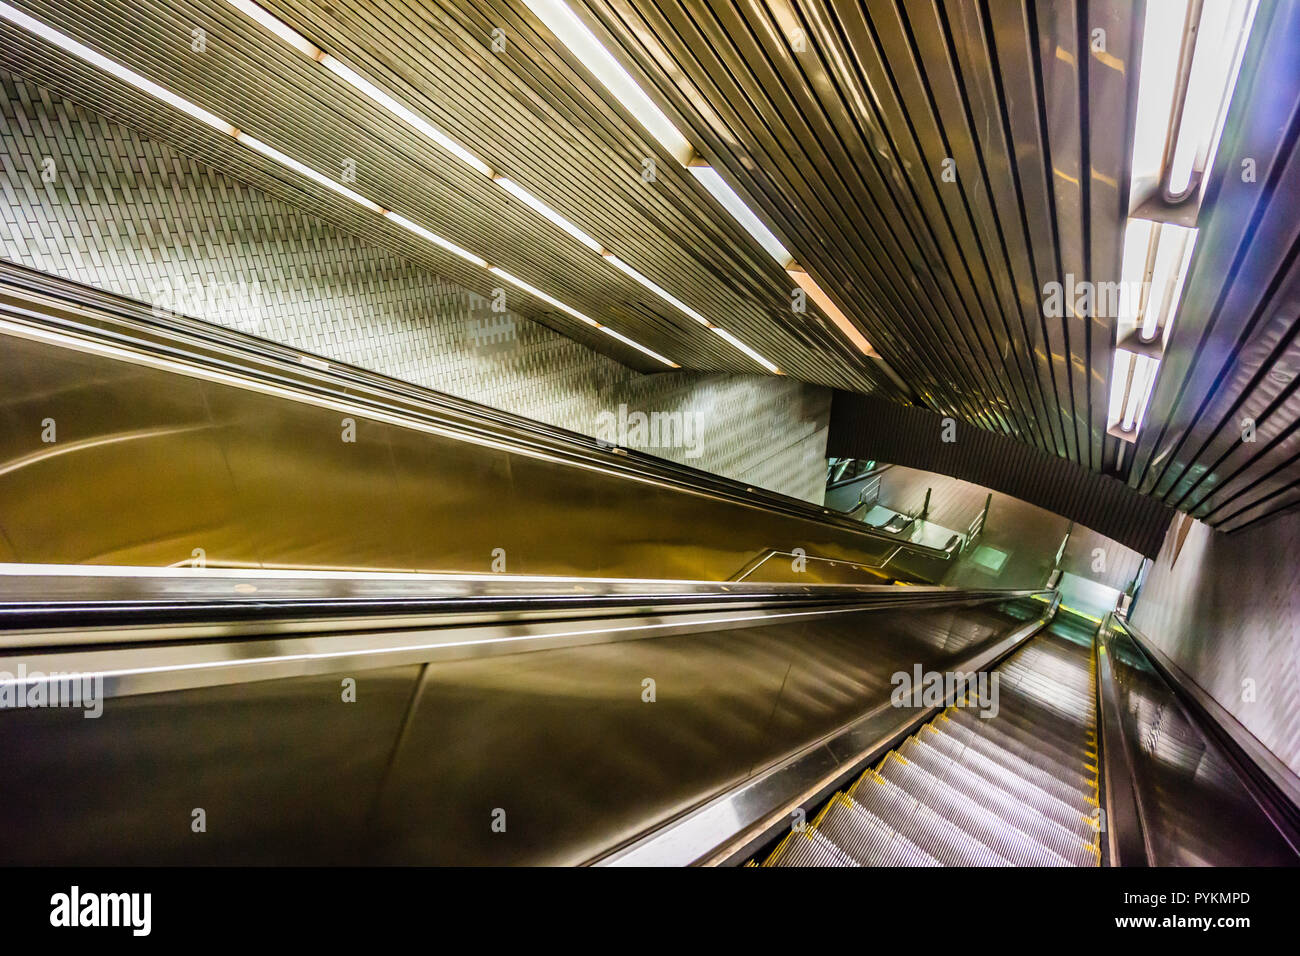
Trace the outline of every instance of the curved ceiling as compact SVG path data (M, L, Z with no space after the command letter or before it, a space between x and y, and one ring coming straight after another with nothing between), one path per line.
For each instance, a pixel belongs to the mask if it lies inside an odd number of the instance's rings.
M521 0L258 0L264 10L382 87L685 304L797 378L931 408L1104 474L1229 529L1300 503L1296 344L1300 97L1298 5L1262 0L1208 191L1180 312L1135 445L1107 433L1116 323L1101 316L1050 316L1043 291L1053 283L1119 281L1128 196L1144 5L1126 0L799 0L572 0L568 3L691 144L745 200L901 379L858 350L815 305L793 312L791 278ZM335 174L344 158L356 161L357 189L687 368L762 372L750 358L241 13L229 0L142 0L107 8L95 0L15 0L13 5L191 100L313 168ZM386 244L479 292L493 277L0 20L0 63L306 206L362 237ZM639 368L655 364L535 299L530 314ZM1255 182L1234 175L1244 155L1256 162ZM1241 442L1241 417L1257 421L1256 441ZM192 49L193 30L204 30L205 50Z

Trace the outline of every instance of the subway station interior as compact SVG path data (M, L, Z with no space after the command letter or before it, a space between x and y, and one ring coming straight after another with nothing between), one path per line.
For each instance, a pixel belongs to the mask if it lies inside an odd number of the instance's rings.
M1273 867L1300 863L1300 1L1262 0L0 0L0 767L0 862L8 866Z

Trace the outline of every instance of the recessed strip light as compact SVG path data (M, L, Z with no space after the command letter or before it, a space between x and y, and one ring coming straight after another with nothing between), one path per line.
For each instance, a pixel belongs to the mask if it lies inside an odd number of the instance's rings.
M706 326L713 325L704 316L672 295L652 281L611 253L606 252L603 257L617 268L698 322Z
M767 360L746 345L725 329L711 325L712 331L774 374L782 374L777 366Z
M235 136L236 140L261 154L361 205L373 212L383 214L383 208L360 194L314 170L280 151L241 131L236 131Z
M563 0L524 0L528 7L551 30L642 126L664 146L741 226L824 308L831 301L806 272L791 270L793 257L783 244L708 162L701 158L688 141ZM833 314L828 312L834 323L862 353L879 361L880 357L858 329L832 304ZM901 381L888 369L891 378L901 385Z
M647 131L651 133L677 161L685 165L694 153L694 148L659 108L641 89L631 76L605 48L598 39L562 0L524 0L530 9L601 82Z
M237 128L211 113L187 101L156 83L106 57L94 50L5 3L0 1L0 16L18 26L93 65L223 133L234 135L238 133Z
M581 243L598 254L603 254L604 250L600 243L513 181L503 176L494 176L494 181L505 190Z
M777 366L762 356L731 333L711 323L704 316L675 297L611 253L605 252L605 257L610 263L634 279L701 324L715 332L727 342L773 374L783 374Z
M817 284L808 273L796 264L791 264L787 272L796 282L818 305L832 320L845 336L863 353L874 358L879 358L878 354L857 328Z
M323 52L312 43L273 15L251 0L227 0L231 5L310 59L319 59Z
M484 162L433 124L374 83L316 45L252 0L226 0L233 6L308 58L317 62L348 84L478 172L492 179L496 184L596 254L603 255L632 278L690 316L706 325L710 324L695 311L642 274L621 261L608 256L601 243L508 177L497 174ZM657 116L657 120L648 110L642 113L662 134L661 142L685 163L694 150L649 100L644 102ZM609 64L623 76L620 81L614 72L606 72L610 78L644 97L631 78L610 57ZM550 13L576 20L568 9L559 4ZM469 256L457 247L451 250L460 255ZM585 32L591 43L596 43L595 37ZM430 240L449 247L443 240Z
M0 16L14 24L218 130L258 153L364 207L445 250L485 269L488 264L485 260L404 217L393 212L244 132L234 125L196 105L0 0ZM575 316L670 367L680 367L642 345L603 326L550 296L496 268L491 271L568 313Z
M1197 236L1196 220L1237 78L1257 6L1257 0L1168 0L1147 5L1140 62L1136 124L1131 160L1130 214L1124 237L1120 287L1123 304L1116 318L1116 338L1108 415L1108 433L1129 443L1137 440L1186 283Z
M438 128L328 53L323 53L318 59L321 65L436 143L444 149L481 174L491 177L492 171L489 166Z
M713 167L701 160L688 165L688 170L754 239L784 268L790 264L792 257L780 241L722 178Z
M497 267L489 267L491 273L579 320L632 347L671 368L681 368L678 364L593 319L552 297L526 282Z
M486 260L433 233L429 230L394 212L386 210L382 213L386 218L432 243L482 268L488 268Z

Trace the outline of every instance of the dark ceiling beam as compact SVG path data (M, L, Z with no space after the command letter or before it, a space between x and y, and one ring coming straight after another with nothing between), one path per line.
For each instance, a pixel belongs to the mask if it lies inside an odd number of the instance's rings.
M833 397L827 452L828 456L878 460L955 477L1007 494L1058 514L1152 558L1157 557L1174 510L1111 477L1100 475L1066 459L1049 455L1020 441L980 429L923 408L902 406L874 397L839 391Z

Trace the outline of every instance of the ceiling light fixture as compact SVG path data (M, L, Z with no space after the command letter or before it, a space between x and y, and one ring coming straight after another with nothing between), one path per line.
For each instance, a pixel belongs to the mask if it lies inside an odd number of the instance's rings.
M319 184L408 230L429 242L482 268L488 268L487 261L400 215L395 213L244 132L237 127L64 34L18 10L0 0L0 17L39 37L235 139L246 147ZM588 323L601 329L611 336L673 368L679 366L648 348L598 323L532 286L492 267L491 272L505 278L539 298Z
M832 312L826 312L835 324L860 352L884 364L879 355L856 327L831 301L807 272L793 265L793 256L776 236L711 165L697 153L692 145L645 93L631 76L563 0L524 0L528 7L606 88L623 107L682 164L747 233L825 310L823 303L831 303ZM907 389L886 365L885 370L895 382Z
M226 0L233 6L308 58L313 60L476 171L488 177L500 187L598 255L606 255L602 244L512 179L496 173L484 162L433 124L374 83L319 47L251 0ZM668 120L647 99L645 103L659 115L644 112L647 122L653 124L665 138L660 139L670 151L689 157L693 151ZM629 276L668 302L699 321L699 314L642 274L619 260L611 260ZM630 77L622 70L622 81L612 71L607 71L611 81L636 89ZM621 67L613 63L613 68L621 72ZM741 350L748 354L752 351L747 348ZM593 44L596 39L588 33Z
M1129 443L1136 441L1180 304L1198 236L1195 226L1256 12L1258 0L1165 0L1146 5L1131 163L1130 214L1124 236L1120 287L1124 302L1116 318L1116 338L1106 432Z

